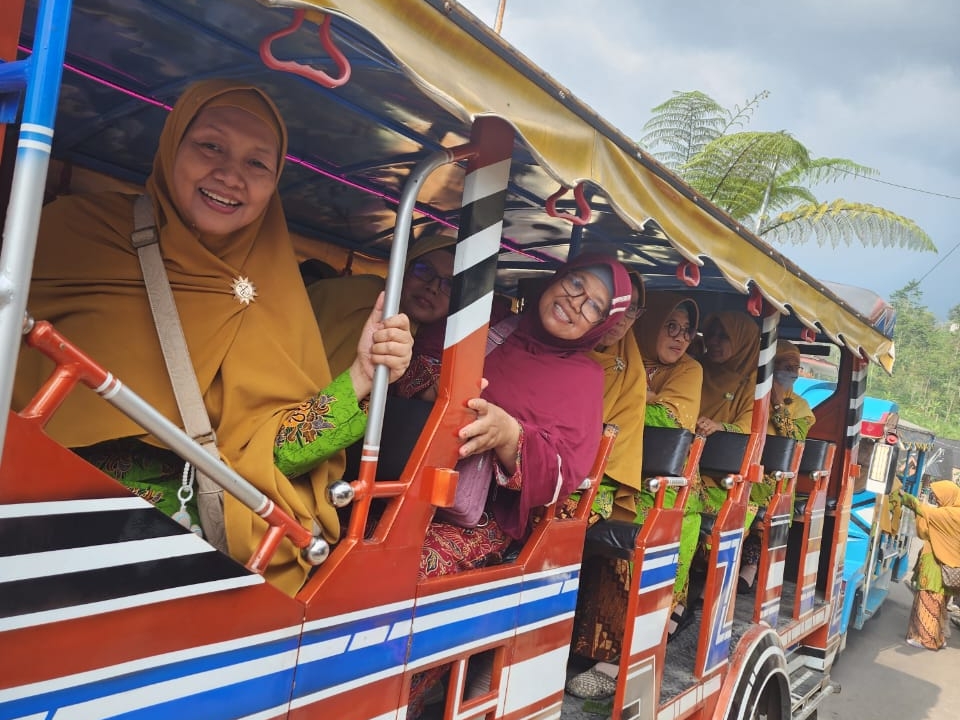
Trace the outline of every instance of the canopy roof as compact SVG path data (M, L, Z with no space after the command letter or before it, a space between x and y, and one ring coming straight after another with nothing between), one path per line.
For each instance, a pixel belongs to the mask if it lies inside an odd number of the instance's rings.
M513 156L498 282L509 290L520 276L548 268L565 258L572 247L615 246L621 259L644 273L649 287L678 287L676 269L685 259L700 265L700 289L715 294L717 307L742 306L752 286L791 317L784 319L786 335L807 327L890 369L894 360L890 313L872 319L710 204L454 2L441 0L298 0L286 4L308 9L304 26L273 44L274 54L338 73L316 34L325 8L334 15L332 38L351 64L350 80L330 90L301 77L265 68L258 53L263 38L290 25L292 11L267 0L75 0L54 149L55 157L137 183L144 181L167 109L190 81L212 76L242 77L263 86L275 99L289 126L291 162L283 174L281 192L293 230L377 258L388 254L397 200L411 168L432 151L466 142L473 118L492 113L510 122L518 134ZM417 234L457 226L464 169L455 165L436 172L423 186L414 225ZM544 211L546 201L561 185L571 188L583 182L591 221L581 230ZM33 35L27 26L20 44L30 49ZM571 200L557 202L559 210L577 212Z

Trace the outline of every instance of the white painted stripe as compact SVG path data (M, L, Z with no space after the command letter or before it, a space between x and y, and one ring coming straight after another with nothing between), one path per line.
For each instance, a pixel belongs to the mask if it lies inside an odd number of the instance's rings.
M420 607L452 599L463 598L465 594L480 594L488 591L515 586L519 590L524 578L521 576L514 576L495 581L471 586L467 589L462 588L438 593L421 596L417 601L417 606ZM535 577L532 575L526 577Z
M541 620L523 625L517 627L516 635L521 635L525 633L531 632L574 618L574 611L564 612Z
M565 585L561 582L540 585L522 590L520 596L520 603L524 604L559 595Z
M512 159L508 158L498 162L479 168L467 174L464 179L464 186L462 194L462 204L465 205L505 190L507 186Z
M48 126L32 123L23 123L21 126L21 132L31 132L41 134L52 138L54 134L53 128Z
M559 579L566 575L579 572L581 565L578 563L537 572L524 574L522 580L523 582L536 581L555 577Z
M395 623L392 627L387 640L393 640L400 637L409 637L412 626L412 619L408 619L403 621Z
M755 393L755 399L760 399L769 393L772 389L772 375L770 375L761 383L756 386Z
M675 579L671 578L657 583L641 586L639 594L641 596L647 595L668 586L672 587L675 583Z
M474 618L495 612L518 607L520 603L520 592L515 592L507 595L495 597L442 611L424 615L415 615L413 622L413 633L422 632L461 621L468 621Z
M785 561L781 560L773 563L771 563L768 579L768 587L782 586L783 582L785 567Z
M51 148L51 144L27 139L20 139L18 142L18 149L28 149L37 150L49 155Z
M285 703L282 705L276 706L272 708L239 718L239 720L272 720L279 717L286 717L289 705Z
M252 574L215 581L175 587L163 590L126 596L119 598L52 610L26 614L0 619L0 632L25 628L107 613L144 605L236 589L265 583L263 576Z
M497 254L499 250L499 245L502 232L502 220L457 243L453 270L454 274L458 274Z
M0 505L0 519L84 513L103 512L121 510L136 510L153 507L149 502L138 496L129 497L75 500L51 502L26 503L7 505Z
M390 628L389 624L379 627L355 633L349 647L349 650L356 650L378 644L383 643L387 638Z
M448 317L446 327L444 343L444 349L451 347L461 341L466 337L477 330L489 321L493 295L492 291L479 298L469 305Z
M0 690L0 702L4 702L56 692L68 688L109 679L175 663L187 661L223 652L228 652L297 636L301 632L298 625L218 643L151 656L124 663L8 689Z
M758 367L762 367L772 362L776 354L776 341L773 344L763 348L760 350L758 360Z
M351 633L346 631L343 635L318 642L304 643L301 649L300 658L301 656L300 664L308 663L326 659L345 653L349 645L351 637Z
M401 601L373 607L358 611L328 617L309 622L304 625L304 632L309 632L333 626L352 622L412 608L414 604L413 598Z
M669 607L643 615L635 617L633 624L633 636L630 648L631 655L660 645L663 638L663 633L670 611Z
M503 715L510 714L541 700L556 692L564 684L566 665L570 650L569 646L565 645L537 656L512 664L509 668L509 679L508 692L504 701Z
M646 551L643 557L643 569L660 568L677 562L679 555L679 543L672 543L665 545L661 545ZM656 551L658 557L651 557L652 553L651 550Z
M216 552L216 550L193 533L125 542L49 551L0 558L0 578L7 582L135 564L174 557Z
M54 714L54 720L95 720L131 712L198 693L240 683L292 668L296 665L298 652L294 649L270 656L165 681L62 708Z

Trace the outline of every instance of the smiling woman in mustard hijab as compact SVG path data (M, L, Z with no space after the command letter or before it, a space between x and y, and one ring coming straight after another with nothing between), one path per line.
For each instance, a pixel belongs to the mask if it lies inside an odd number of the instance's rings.
M394 379L408 366L412 341L405 315L377 323L382 311L373 311L353 366L332 380L322 344L300 276L277 189L287 147L287 131L273 102L257 88L219 79L197 83L186 90L165 122L147 188L159 236L160 249L207 414L214 430L221 459L310 529L318 522L329 541L340 535L337 515L324 496L328 483L340 475L343 457L339 450L362 435L367 418L358 402L370 392L373 363L387 364ZM44 209L28 308L37 319L44 318L173 422L182 425L146 294L140 263L131 243L134 197L117 193L64 197ZM72 393L46 428L51 436L79 453L169 514L180 506L176 498L183 462L131 421L84 388ZM223 509L229 554L246 563L266 529L265 522L225 492ZM300 588L307 571L293 545L283 542L266 577L289 594ZM14 404L21 408L44 380L52 365L33 351L21 354Z

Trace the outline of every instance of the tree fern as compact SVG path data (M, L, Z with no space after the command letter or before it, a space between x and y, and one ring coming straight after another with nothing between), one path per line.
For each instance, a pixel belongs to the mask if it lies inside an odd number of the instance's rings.
M830 203L819 202L809 187L857 176L868 177L876 174L876 170L842 158L812 158L807 148L787 132L731 131L746 124L766 92L760 93L742 107L729 111L703 92L675 92L673 97L653 109L653 117L643 126L646 133L641 141L658 159L721 209L773 242L801 244L813 239L821 245L849 245L856 241L866 246L893 247L937 252L932 240L914 221L882 208L838 199Z
M898 247L912 250L936 252L936 247L929 236L913 221L883 208L867 204L838 199L828 203L802 204L791 210L782 212L761 230L765 239L780 243L803 244L813 239L821 246L828 245L834 247L853 245L855 240L866 247Z

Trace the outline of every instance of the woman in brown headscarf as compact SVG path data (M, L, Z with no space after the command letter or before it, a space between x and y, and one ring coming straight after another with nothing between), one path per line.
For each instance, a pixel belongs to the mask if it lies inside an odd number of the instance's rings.
M622 372L609 359L609 353L595 353L604 363L606 383L611 384L611 376L627 378L641 368L631 367L630 360L642 360L642 375L621 384L619 394L611 398L605 393L604 411L606 422L616 416L608 406L610 401L621 410L621 416L642 416L636 409L643 404L643 426L683 428L693 431L702 381L701 367L685 353L696 334L699 311L694 300L673 293L652 292L647 295L644 312L634 327L633 337L622 338L620 345L629 348L635 341L640 352L633 356L620 347L616 353L624 365ZM568 680L566 691L579 698L599 699L613 694L619 667L612 662L619 658L632 572L631 562L618 559L596 559L582 567L574 634L574 652L601 662ZM610 508L606 516L642 525L655 501L654 495L642 487L641 465L638 453L628 452L623 459L631 474L614 475L608 471L597 495L612 498L600 506ZM693 618L686 613L690 564L696 548L700 522L700 505L694 493L688 497L681 529L679 556L669 634L673 634L683 620ZM674 507L676 490L667 488L664 505ZM635 386L638 381L644 385L642 390Z
M816 419L814 413L805 399L794 392L793 387L799 373L801 354L798 347L789 341L781 339L777 343L773 366L773 378L770 401L770 415L766 434L804 441ZM767 507L776 487L778 480L774 474L766 474L762 481L751 486L746 525L752 528L744 543L738 587L738 592L746 593L752 590L759 564L762 540L752 526L759 509Z
M749 433L751 429L760 339L759 327L753 319L744 313L735 311L723 311L710 316L705 320L703 333L704 351L701 361L703 369L703 386L699 419L696 426L698 433L708 436L718 431ZM726 497L726 491L704 476L704 501L709 509L716 513Z
M916 524L918 536L924 541L914 572L913 582L917 589L910 616L906 640L909 645L935 650L945 647L947 626L946 595L948 591L945 587L941 565L960 568L960 489L952 481L934 481L930 486L931 504L923 504L916 497L901 492L903 505L916 513Z
M449 307L456 237L444 235L428 235L420 238L410 246L399 301L400 310L410 318L412 332L419 338L421 334L439 337L439 351L442 351L442 338ZM361 330L385 283L382 277L373 274L336 277L310 283L307 290L324 343L330 368L335 373L349 366L353 359ZM417 369L411 367L408 379L429 377L427 383L438 378L439 369L428 367ZM418 352L417 357L429 355L439 356L437 349L431 347L432 353ZM437 369L432 377L430 369Z
M407 367L412 341L404 315L378 323L372 314L352 367L332 381L289 237L277 187L286 152L287 132L273 103L260 89L222 80L197 83L186 90L167 119L146 187L159 235L159 245L204 404L214 430L221 458L308 528L317 521L329 541L338 539L338 515L324 495L328 482L341 474L341 449L362 434L367 418L357 402L369 393L374 362L387 364L395 378ZM47 320L174 423L182 424L147 298L137 254L131 244L134 197L115 193L65 197L44 209L28 307L36 318ZM74 448L165 511L175 508L183 463L130 420L84 388L71 394L46 428L66 447ZM229 554L247 562L267 527L263 520L225 492L223 509ZM284 542L266 576L288 594L297 591L308 572L293 544ZM50 364L36 353L25 352L19 365L14 403L24 405L49 372Z

